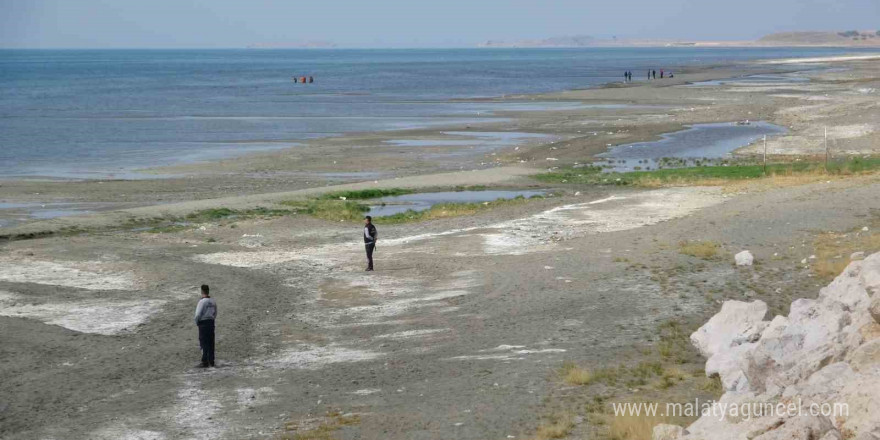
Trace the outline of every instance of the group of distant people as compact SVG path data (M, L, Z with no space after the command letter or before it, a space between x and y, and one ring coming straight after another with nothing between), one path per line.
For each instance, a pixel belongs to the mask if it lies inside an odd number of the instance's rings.
M664 79L666 77L671 78L675 77L674 76L673 72L669 71L668 74L662 69L660 71L660 79ZM657 79L657 71L655 70L649 70L648 73L648 79Z
M293 76L295 77L292 78L294 83L302 83L304 84L309 83L313 83L315 79L311 76L305 77L307 76L297 77Z
M660 79L669 78L674 78L674 75L672 71L666 72L662 69L660 71ZM632 71L624 71L624 78L626 83L629 83L633 81L633 75ZM652 69L647 71L647 80L657 79L657 71Z

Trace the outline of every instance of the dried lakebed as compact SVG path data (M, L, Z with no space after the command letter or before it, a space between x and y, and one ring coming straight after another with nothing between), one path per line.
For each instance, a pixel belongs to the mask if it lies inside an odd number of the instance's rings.
M571 348L526 328L510 331L480 324L491 317L481 305L513 279L500 282L480 261L495 257L504 267L529 263L507 260L565 252L567 242L592 235L627 230L679 218L724 200L717 189L689 188L611 194L557 206L524 216L463 228L429 231L408 235L386 234L379 246L378 272L365 276L361 270L363 246L354 240L306 246L291 244L288 233L263 227L261 245L228 243L219 252L172 240L153 241L144 248L115 248L127 240L94 248L85 240L48 239L49 248L34 249L38 242L24 242L0 264L0 316L16 319L16 324L41 323L49 333L76 334L115 339L69 347L81 355L60 355L49 369L72 372L112 364L106 353L89 348L92 344L137 347L129 356L151 356L149 363L156 370L155 356L163 352L195 353L193 340L175 348L166 347L169 332L192 330L169 322L190 323L192 284L209 278L221 305L218 347L221 353L220 368L202 374L182 368L158 385L114 389L112 380L97 387L105 397L85 403L76 423L55 424L47 420L21 432L48 438L260 438L277 423L249 416L255 407L262 413L302 414L318 410L331 401L384 411L418 395L436 394L431 380L415 379L434 376L463 393L460 401L476 403L485 398L469 379L450 377L451 372L476 368L536 369L561 361ZM655 292L646 296L621 298L620 311L636 307L669 310L666 299ZM579 282L578 275L542 264L537 268L561 286ZM427 399L425 411L447 413L454 399ZM519 398L534 402L536 386L524 385ZM48 407L28 416L18 413L15 427L52 409ZM473 439L486 429L472 424L460 436ZM603 344L619 345L636 335L610 336ZM417 373L407 373L391 365L422 364ZM402 414L403 424L418 424L422 414ZM119 393L134 403L122 406L112 395ZM513 407L499 411L509 419L520 410ZM76 251L59 255L55 246L74 247ZM565 328L580 328L586 324L568 320ZM174 399L167 399L168 385L176 389ZM133 237L152 238L157 235L132 233ZM255 336L251 342L239 341L246 334ZM382 415L364 424L383 423Z
M728 198L713 187L645 190L599 188L578 196L563 196L510 205L472 217L382 227L375 272L365 275L360 225L321 222L300 216L235 221L236 227L212 222L170 235L127 232L18 241L5 244L0 269L0 341L5 352L0 393L9 397L0 415L0 437L14 439L270 439L286 426L299 432L321 424L326 413L357 414L360 421L338 433L343 438L523 438L532 433L559 366L565 359L601 366L617 364L634 345L652 341L661 322L714 308L708 292L745 292L758 275L767 288L799 289L809 269L790 269L812 250L801 246L810 230L863 227L866 214L877 207L877 182L847 186L839 183ZM191 317L199 283L208 281L219 304L218 368L204 371L191 368L199 356ZM757 257L756 271L735 269L728 258L698 262L680 255L675 244L688 239L717 240L732 252L748 247ZM789 259L771 258L775 251Z

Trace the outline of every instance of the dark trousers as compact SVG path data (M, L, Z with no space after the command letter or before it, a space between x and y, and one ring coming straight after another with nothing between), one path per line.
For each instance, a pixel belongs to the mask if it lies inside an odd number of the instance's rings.
M199 336L199 341L202 352L202 365L214 365L215 333L215 324L214 320L204 320L198 322Z
M373 269L373 257L372 257L375 246L375 243L367 243L369 244L365 244L366 253L368 262L368 269Z

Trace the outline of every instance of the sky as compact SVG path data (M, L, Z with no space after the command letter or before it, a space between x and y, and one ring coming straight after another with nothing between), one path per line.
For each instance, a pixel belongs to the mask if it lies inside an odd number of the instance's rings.
M573 35L588 35L603 38L721 40L751 40L774 31L876 29L880 26L880 0L445 0L441 1L397 0L0 0L0 47L11 48L239 48L254 45L284 46L311 41L328 41L342 47L470 47L489 39L511 41Z

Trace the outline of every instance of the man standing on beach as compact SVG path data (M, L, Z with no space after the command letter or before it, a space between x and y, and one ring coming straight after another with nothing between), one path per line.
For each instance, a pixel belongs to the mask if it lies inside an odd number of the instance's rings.
M201 287L201 298L197 306L194 319L199 331L199 341L202 353L202 359L199 368L215 367L214 351L215 343L215 321L217 313L217 308L215 300L209 296L209 286L203 284Z
M371 220L372 220L371 216L366 216L364 220L365 224L364 231L364 239L368 264L366 271L373 271L373 259L372 257L377 239L377 231Z

